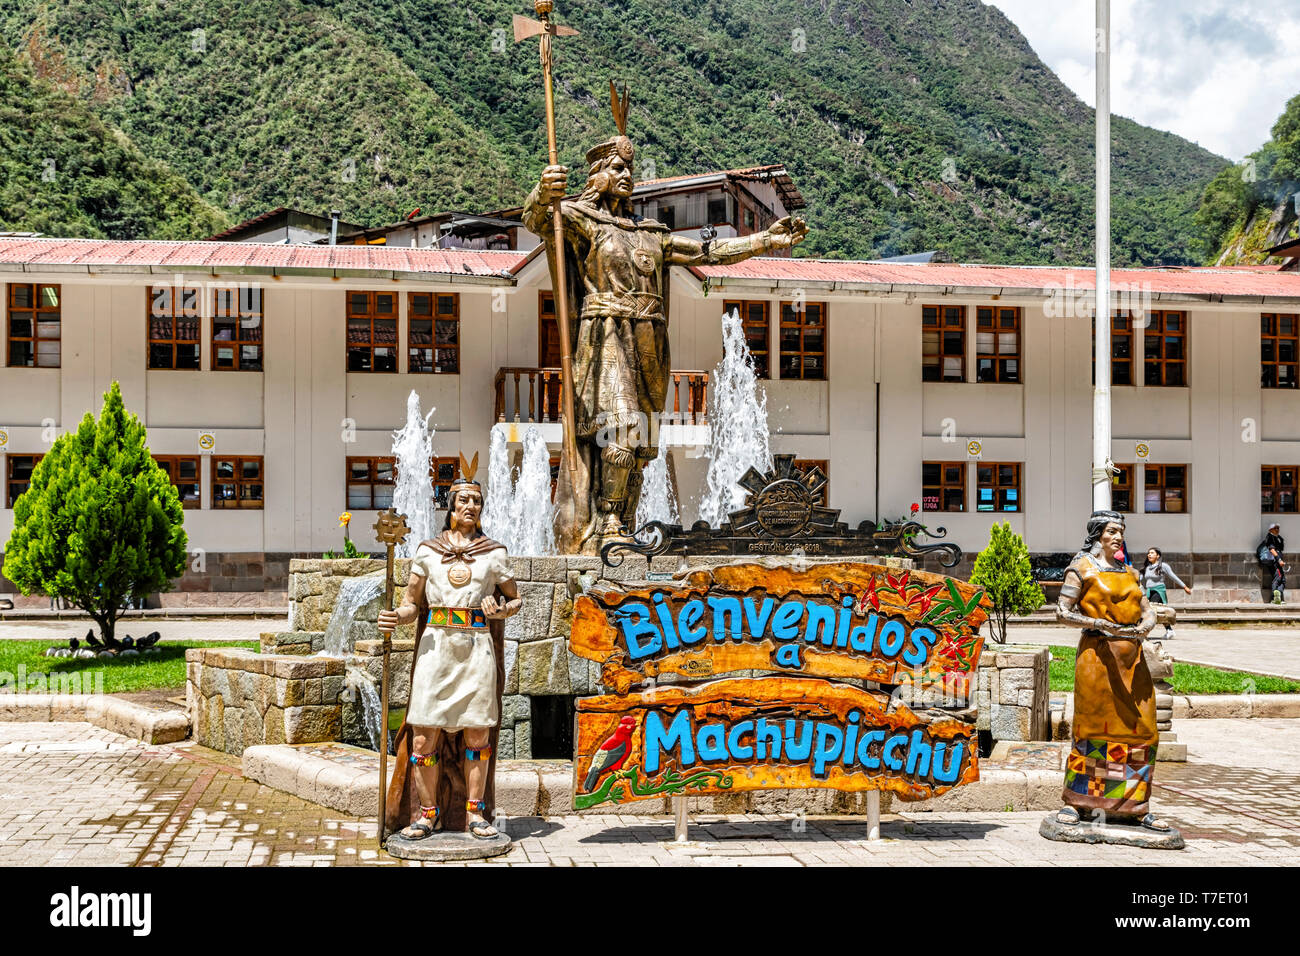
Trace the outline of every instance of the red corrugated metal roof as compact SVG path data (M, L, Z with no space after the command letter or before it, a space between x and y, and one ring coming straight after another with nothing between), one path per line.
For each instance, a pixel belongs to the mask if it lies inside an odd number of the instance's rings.
M99 266L125 265L170 267L298 269L367 270L486 276L505 274L523 257L519 252L418 249L403 247L346 245L328 246L196 241L192 242L139 240L130 241L42 238L0 238L0 264Z
M296 245L229 242L129 241L16 237L0 237L0 264L94 267L132 265L174 268L236 268L371 271L484 276L504 275L520 268L530 256L514 251L439 250L379 245ZM693 270L698 276L730 280L832 282L850 286L891 287L953 287L998 290L1093 289L1092 268L984 265L887 263L855 260L757 258L730 265L699 267ZM1169 294L1300 298L1300 273L1280 271L1278 266L1113 269L1112 284Z
M757 258L730 265L698 267L694 270L699 276L734 280L832 282L854 285L949 287L1007 289L1071 288L1089 290L1094 289L1094 271L1085 267L1058 267L887 263L863 261L773 258ZM1211 295L1300 297L1300 274L1280 272L1278 266L1243 268L1189 267L1177 268L1113 269L1111 274L1113 287L1147 288L1152 293Z

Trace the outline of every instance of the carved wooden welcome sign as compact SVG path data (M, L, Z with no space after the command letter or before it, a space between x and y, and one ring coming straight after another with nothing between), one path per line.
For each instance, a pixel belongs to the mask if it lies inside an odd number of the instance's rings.
M739 564L691 572L679 583L624 590L608 586L593 589L576 600L570 644L574 654L602 664L602 682L616 693L577 701L575 808L690 792L697 794L759 789L825 787L846 791L891 790L904 799L924 799L978 778L978 757L970 692L983 642L977 631L989 611L982 591L964 582L935 574L844 561L796 568ZM867 679L886 686L870 692L825 678ZM654 684L663 675L705 683ZM770 673L762 677L731 676L754 670Z

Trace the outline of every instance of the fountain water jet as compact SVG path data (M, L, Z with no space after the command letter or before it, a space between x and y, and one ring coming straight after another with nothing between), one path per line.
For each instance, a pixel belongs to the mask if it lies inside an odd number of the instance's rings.
M392 502L393 509L406 517L406 522L411 531L404 542L397 545L396 557L412 557L419 543L434 537L434 507L429 472L433 454L433 439L435 431L428 423L436 408L422 415L420 397L413 389L408 396L406 422L402 429L394 433L392 451L397 463L397 473Z
M723 356L713 373L709 397L710 434L705 493L701 496L699 517L715 528L720 526L730 513L743 507L745 494L737 482L751 466L765 472L771 469L773 462L770 445L765 392L759 388L752 356L747 346L739 311L734 309L722 316Z
M506 436L499 428L492 431L489 448L489 481L482 521L484 533L505 545L511 555L549 555L555 552L551 497L550 453L538 428L530 427L524 431L522 463L513 481Z
M669 473L666 444L661 441L656 458L647 464L642 473L642 484L635 522L637 529L652 521L660 521L670 525L680 523L679 509Z

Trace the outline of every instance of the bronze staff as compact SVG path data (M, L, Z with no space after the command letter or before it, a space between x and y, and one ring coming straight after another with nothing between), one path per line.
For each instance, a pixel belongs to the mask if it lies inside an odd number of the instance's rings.
M554 241L554 269L552 273L561 353L561 381L562 385L564 457L569 471L571 488L575 484L577 454L575 436L576 421L574 411L572 359L565 267L564 219L561 210L562 197L556 196L552 201ZM534 0L534 8L541 22L517 15L512 18L516 43L535 35L540 36L539 47L543 73L549 165L558 165L552 74L551 42L553 37L579 35L576 29L551 22L552 0Z
M391 631L381 631L382 643L382 662L379 753L380 757L380 773L378 815L378 845L383 849L385 838L388 738L388 698L391 643ZM403 541L410 530L405 521L405 516L397 513L391 507L379 515L374 526L377 541L386 547L386 570L384 604L385 610L392 610L394 589L394 546Z

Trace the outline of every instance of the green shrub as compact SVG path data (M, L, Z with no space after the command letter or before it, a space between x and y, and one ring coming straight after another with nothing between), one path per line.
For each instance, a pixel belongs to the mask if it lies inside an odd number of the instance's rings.
M117 381L106 395L98 423L88 411L76 431L61 435L34 469L29 488L14 503L14 528L5 550L4 572L26 595L40 591L69 600L96 621L105 639L112 637L116 621L127 598L140 599L155 591L171 590L171 580L184 572L187 542L180 499L166 472L149 456L144 425L126 410Z
M971 584L984 588L993 606L989 621L994 641L1005 644L1007 620L1010 616L1027 614L1041 607L1045 600L1042 590L1034 578L1027 549L1022 538L1011 529L1010 524L1006 522L992 525L989 546L977 555L971 577Z

